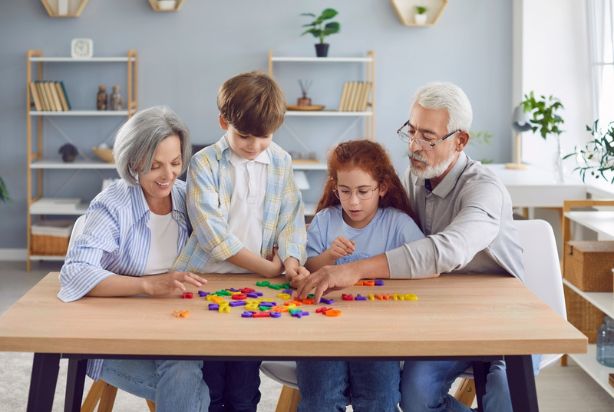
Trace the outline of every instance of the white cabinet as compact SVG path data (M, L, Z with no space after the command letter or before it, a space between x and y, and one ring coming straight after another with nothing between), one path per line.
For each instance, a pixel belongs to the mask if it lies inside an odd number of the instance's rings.
M73 219L86 211L88 199L77 199L60 196L48 187L53 173L61 175L60 180L65 179L63 186L75 186L93 173L98 172L101 176L115 169L114 165L97 160L91 153L92 140L109 124L103 123L115 120L115 124L120 124L137 111L137 72L138 58L136 50L130 50L125 57L97 57L76 59L69 57L45 57L40 50L28 50L26 58L26 121L27 179L27 271L32 260L63 260L64 256L56 255L36 255L32 253L32 225L61 216L67 219ZM91 102L95 102L98 83L104 83L100 78L109 79L118 84L124 83L124 110L108 111L89 110L83 108L91 105L84 104L78 99L72 99L69 92L74 91L72 98L84 93L71 81L78 73L87 79L87 93L91 93ZM66 85L67 95L76 107L62 111L50 111L34 110L34 103L31 86L33 81L57 81L61 79ZM57 152L60 143L55 140L53 148L45 145L51 130L65 142L75 145L81 155L73 162L64 163ZM115 66L115 71L124 72L122 68L117 69L117 65L125 65L125 72L121 77L115 72L109 76L100 76L99 72L110 72L109 65ZM96 191L102 187L102 178L96 178ZM101 66L101 70L94 70L93 66ZM84 84L80 78L79 85ZM37 91L37 98L41 98Z

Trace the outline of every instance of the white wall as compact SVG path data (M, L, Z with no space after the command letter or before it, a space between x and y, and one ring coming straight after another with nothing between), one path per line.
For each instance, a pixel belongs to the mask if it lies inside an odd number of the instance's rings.
M575 145L579 145L590 139L584 125L592 123L590 87L590 72L586 23L586 6L584 0L517 0L516 3L521 5L520 21L515 21L515 29L520 28L522 47L520 62L516 61L515 71L521 70L519 83L523 94L533 90L536 94L553 95L559 98L565 106L562 115L565 121L563 126L564 132L560 137L563 155L572 152ZM546 142L537 134L528 132L523 135L523 161L547 168L553 167L556 148L555 139L549 138ZM563 163L567 172L571 172L575 164L571 159ZM513 95L517 96L519 91L515 90ZM519 100L512 103L518 104Z

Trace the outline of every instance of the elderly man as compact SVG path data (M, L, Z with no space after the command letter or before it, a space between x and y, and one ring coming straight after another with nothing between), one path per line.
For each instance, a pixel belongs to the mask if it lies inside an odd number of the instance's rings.
M426 238L406 244L399 248L364 260L337 266L326 266L306 277L292 279L301 296L315 289L316 301L327 291L351 286L363 277L404 278L416 279L436 276L442 272L498 273L511 275L522 279L524 274L516 230L512 224L512 209L510 195L497 177L479 163L472 160L463 152L468 142L473 110L467 96L458 86L448 83L432 83L418 90L411 108L409 118L396 133L409 144L410 166L403 179L414 211ZM449 386L471 363L466 361L445 361L406 361L402 378L402 407L405 412L424 411L467 411L471 410L448 395ZM503 361L491 364L487 380L484 407L486 412L512 411Z

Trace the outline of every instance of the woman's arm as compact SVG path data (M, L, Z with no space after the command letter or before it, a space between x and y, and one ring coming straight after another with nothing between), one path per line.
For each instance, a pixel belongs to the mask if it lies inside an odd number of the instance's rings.
M151 296L168 296L178 291L185 292L186 290L184 283L192 284L197 287L201 287L207 280L188 272L170 272L163 274L138 277L121 275L112 275L107 277L95 286L87 295L95 297L112 297L131 296L143 294Z

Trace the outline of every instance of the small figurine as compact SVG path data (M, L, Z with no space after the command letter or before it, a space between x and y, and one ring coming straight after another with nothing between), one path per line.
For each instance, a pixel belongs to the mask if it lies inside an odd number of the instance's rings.
M61 146L58 151L62 156L62 158L63 162L68 163L73 162L78 154L78 152L77 148L73 145L69 143L68 143Z
M110 110L122 110L123 106L123 102L122 97L119 91L120 86L115 84L112 88L112 93L110 97Z
M297 101L297 105L300 106L310 106L311 104L311 98L308 97L307 94L311 85L312 81L308 80L304 81L299 79L298 81L301 89L302 95L302 97L298 98Z
M96 106L97 110L107 110L107 96L106 87L104 84L100 84L98 89L96 101Z

